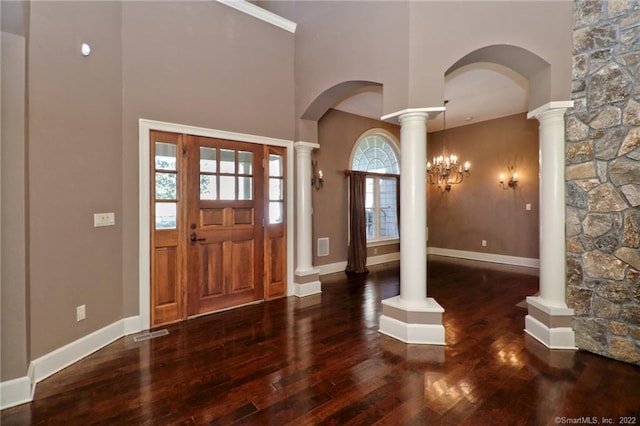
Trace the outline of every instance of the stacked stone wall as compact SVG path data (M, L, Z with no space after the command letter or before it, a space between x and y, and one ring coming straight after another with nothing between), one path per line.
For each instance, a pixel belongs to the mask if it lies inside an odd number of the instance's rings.
M619 0L599 1L574 1L574 33L572 91L574 106L566 115L566 227L567 249L567 305L575 310L573 325L578 348L616 359L640 365L640 4L636 1Z

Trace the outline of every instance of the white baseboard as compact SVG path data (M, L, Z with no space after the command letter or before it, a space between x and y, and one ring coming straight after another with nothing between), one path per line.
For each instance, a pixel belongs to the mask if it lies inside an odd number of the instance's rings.
M125 318L81 338L32 361L26 377L0 383L1 409L31 401L35 390L35 385L42 380L89 355L118 339L127 335L141 331L141 321L139 316Z
M533 268L539 268L540 263L539 259L518 257L488 253L475 252L451 249L432 247L427 247L427 253L429 254L450 257L487 262L526 267Z
M132 329L126 330L130 333L125 333L126 325L131 326L132 323L136 321L136 317L120 320L53 351L39 358L32 361L33 369L33 377L36 383L44 379L122 337L133 332Z
M321 293L321 281L314 281L309 283L300 284L294 283L294 295L297 297L306 297L312 295Z
M338 262L330 264L315 266L320 270L319 274L320 276L329 274L333 273L342 272L346 269L347 264L346 260L342 262Z
M143 330L142 321L140 316L136 316L123 319L124 323L124 336L139 332Z
M433 247L427 247L427 253L435 255L472 260L518 266L533 268L539 268L539 259L519 257L486 253L449 249ZM333 273L342 272L346 269L347 261L343 261L330 264L315 266L320 272L319 275L325 275ZM370 257L366 260L368 266L380 264L387 262L400 260L400 251L393 253Z
M367 265L370 266L384 263L394 261L400 260L400 252L395 252L393 253L385 254L376 256L372 256L367 258ZM333 273L342 272L346 269L347 261L343 261L330 264L315 266L320 271L319 275L324 275Z
M28 402L32 400L31 393L31 381L27 375L13 380L5 381L0 383L0 409L8 408Z
M406 323L393 318L381 314L379 322L379 332L406 343L413 344L446 345L445 338L445 327L441 324L416 324Z
M575 334L572 328L568 327L562 327L550 328L529 314L525 318L525 332L550 349L578 350L575 344Z

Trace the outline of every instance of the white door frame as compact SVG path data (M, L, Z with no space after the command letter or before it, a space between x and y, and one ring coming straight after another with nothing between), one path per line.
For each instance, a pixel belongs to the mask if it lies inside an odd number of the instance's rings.
M145 119L139 119L139 311L141 330L145 330L150 328L150 224L150 131L153 130L215 138L266 145L285 147L287 154L287 184L286 188L287 196L287 296L293 295L294 264L293 260L294 246L293 209L294 191L293 172L294 149L293 141L259 136L191 126Z

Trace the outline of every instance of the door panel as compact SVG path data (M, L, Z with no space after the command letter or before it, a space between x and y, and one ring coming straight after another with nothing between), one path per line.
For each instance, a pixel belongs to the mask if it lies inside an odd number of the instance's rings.
M202 244L200 247L201 260L200 261L200 297L205 297L221 295L223 292L223 252L222 243L211 243L209 244Z
M286 157L284 148L265 146L266 167L265 174L267 180L266 184L265 211L265 276L266 280L265 287L265 299L272 299L286 295L286 197Z
M181 214L182 204L181 189L183 168L181 163L182 159L182 135L152 131L150 135L152 174L150 181L151 185L151 266L151 325L155 326L181 320L184 315L183 294L184 263L183 258L184 245L181 228L183 220Z
M196 315L263 299L263 231L262 227L264 194L262 166L263 146L187 135L188 188L187 219L189 228L188 269L188 315Z

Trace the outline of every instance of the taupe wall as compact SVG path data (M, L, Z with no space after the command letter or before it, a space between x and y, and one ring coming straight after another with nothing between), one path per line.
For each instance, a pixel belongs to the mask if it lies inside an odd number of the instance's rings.
M384 85L383 114L391 113L410 107L430 107L443 105L445 71L458 60L476 49L491 45L503 44L521 47L537 55L550 64L547 85L534 83L543 96L535 99L538 105L551 100L566 100L570 97L572 1L532 1L511 2L458 1L398 2L386 2L260 1L260 5L298 23L299 31L296 38L296 114L300 117L317 97L332 86L350 80L366 80L378 82Z
M383 110L396 111L406 107L408 98L409 30L407 23L409 15L409 2L351 1L305 1L301 2L259 1L258 5L297 22L295 68L296 90L296 117L300 117L314 100L326 90L344 81L361 80L384 83Z
M312 199L313 207L313 264L317 266L339 262L347 261L348 237L347 202L348 182L344 175L344 170L349 168L349 158L354 146L358 139L364 132L373 128L382 128L393 134L399 143L400 137L400 128L396 125L331 109L321 119L318 126L320 149L314 151L312 158L318 160L318 167L323 170L325 180L324 187L318 191L313 191ZM317 238L328 237L330 241L330 256L317 257ZM397 243L389 246L378 247L377 255L400 251ZM374 250L370 249L369 255L373 255Z
M570 59L557 55L566 51L563 34L564 7L537 1L501 5L532 22L526 27L504 22L505 15L459 3L454 12L437 17L445 3L435 2L425 9L407 2L289 2L275 7L294 8L299 30L296 36L215 2L31 2L27 81L28 93L27 122L28 196L27 284L20 284L8 291L18 302L25 297L24 314L6 319L3 299L3 335L18 339L19 344L2 346L3 359L17 360L3 378L26 374L21 365L25 351L30 361L122 318L138 314L138 118L147 118L288 139L294 139L295 118L323 91L346 80L369 80L384 83L384 112L393 112L408 106L440 105L442 101L439 87L424 86L425 81L443 82L443 71L454 60L483 42L516 44L552 62L552 81L559 82ZM412 27L438 19L442 22L473 18L479 21L472 38L466 30L424 35L424 43L435 43L428 52L409 48L409 14ZM93 228L93 213L115 211L115 227ZM75 308L82 303L87 306L87 320L75 322ZM82 57L79 51L82 41L92 44L92 56ZM410 83L417 84L415 97L409 102ZM452 57L441 59L429 53L434 50ZM327 188L315 195L331 197ZM559 36L549 42L548 31ZM552 11L554 28L547 23ZM337 240L332 237L332 256ZM8 286L2 281L3 296ZM315 205L329 205L314 199Z
M138 119L143 118L292 140L294 135L294 38L293 34L216 2L199 2L123 2L122 46L123 62L123 77L122 186L121 191L123 206L122 218L123 234L122 262L123 270L124 316L135 315L138 309Z
M450 193L441 193L434 184L428 187L428 247L435 247L538 259L538 225L539 221L538 174L538 121L526 119L525 113L475 124L446 130L446 148L451 153L456 153L461 160L468 160L471 164L471 176L465 179L462 184L454 185ZM511 165L515 166L520 178L517 189L501 190L498 185L499 173L508 174L507 167ZM442 151L445 131L428 134L428 158L439 155ZM525 211L525 203L531 203L532 211ZM487 247L480 246L482 239L487 241Z
M446 130L446 148L472 163L472 175L460 185L454 186L451 192L443 194L433 185L429 185L428 202L429 247L436 247L538 259L538 124L536 120L527 120L524 113L476 124ZM346 261L348 240L347 205L347 182L343 173L356 140L365 131L376 127L386 129L400 139L399 126L330 109L319 122L320 149L314 151L313 156L324 173L325 183L321 190L313 192L313 242L314 264L318 266ZM499 173L507 173L508 165L515 165L520 177L517 189L502 190L498 185ZM429 158L442 152L443 131L428 134L428 148ZM316 251L318 237L330 238L330 255L318 257ZM398 244L376 248L377 255L399 251ZM531 203L532 211L524 210L527 203ZM488 241L486 247L480 246L483 239ZM373 249L369 248L368 256L374 256Z
M31 359L36 358L122 318L122 152L121 148L122 62L120 28L122 5L118 2L32 2L29 53L29 184ZM93 228L93 213L115 212L116 226L103 228ZM76 322L76 306L86 304L87 320ZM88 57L81 56L80 47L84 41L91 45L93 53Z
M488 46L504 44L524 48L551 64L547 85L532 81L529 110L551 100L568 100L570 92L571 61L569 55L572 44L571 22L573 1L569 0L553 1L532 1L497 2L473 1L441 1L411 2L411 59L409 72L410 107L441 106L444 98L444 72L458 60L474 50Z
M123 318L138 314L138 118L144 118L293 140L294 52L292 34L215 2L32 2L29 68L29 173L31 212L29 219L31 255L31 360ZM93 214L97 212L116 212L115 227L93 228ZM76 306L86 304L87 320L75 322ZM87 41L93 49L89 57L80 56L80 44Z
M1 85L2 89L0 165L1 177L1 230L1 305L0 380L5 381L23 376L26 371L28 363L28 320L26 252L26 198L25 118L26 110L25 99L26 45L25 36L3 31L1 37Z

